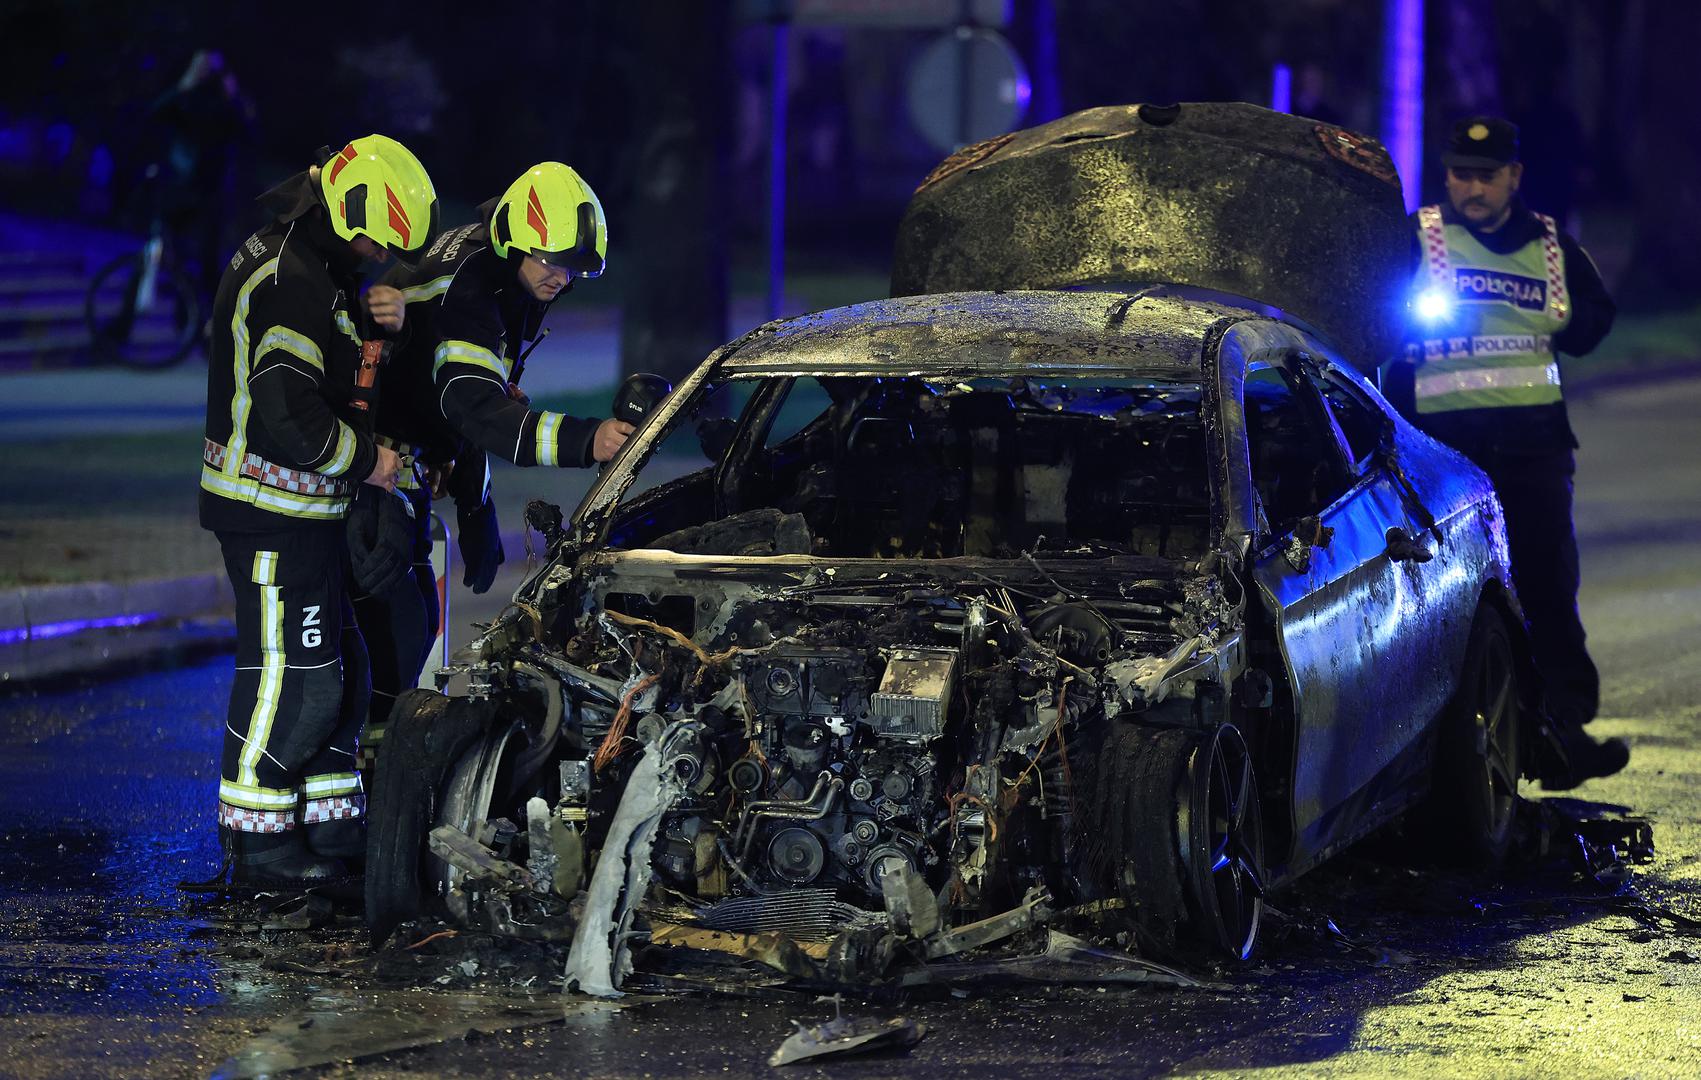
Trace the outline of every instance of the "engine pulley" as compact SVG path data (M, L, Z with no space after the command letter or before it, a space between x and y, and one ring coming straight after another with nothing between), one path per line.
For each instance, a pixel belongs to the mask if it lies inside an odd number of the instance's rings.
M825 850L819 837L813 831L800 827L789 827L778 832L768 844L768 868L778 877L792 884L803 885L814 881L823 871L825 864Z

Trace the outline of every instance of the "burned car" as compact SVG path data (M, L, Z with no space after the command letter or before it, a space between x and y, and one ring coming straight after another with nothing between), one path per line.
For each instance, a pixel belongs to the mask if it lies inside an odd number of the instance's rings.
M767 324L716 351L653 412L571 516L533 504L548 552L503 613L454 661L454 695L415 691L398 704L372 795L366 909L377 934L425 911L489 931L570 943L567 983L589 993L614 993L632 967L635 942L709 949L733 940L796 976L852 984L994 946L1057 919L1118 919L1148 957L1251 956L1266 892L1397 816L1479 862L1505 852L1535 723L1499 505L1487 480L1456 454L1415 431L1325 341L1254 302L1176 286L1135 289L948 293L877 301Z

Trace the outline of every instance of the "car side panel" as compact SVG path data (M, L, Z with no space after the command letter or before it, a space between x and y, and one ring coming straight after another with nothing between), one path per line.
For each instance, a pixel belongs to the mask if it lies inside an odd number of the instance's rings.
M1485 475L1463 456L1422 434L1395 412L1365 379L1337 364L1391 420L1397 477L1386 463L1323 516L1340 551L1315 550L1310 574L1296 576L1276 548L1256 563L1254 573L1268 608L1277 616L1278 634L1294 689L1297 729L1293 797L1296 833L1287 871L1296 873L1398 812L1427 787L1433 725L1455 691L1475 610L1489 581L1511 584L1501 508ZM1387 561L1385 530L1397 524L1432 553L1430 562ZM1425 527L1425 509L1436 520L1434 533Z
M1371 473L1322 515L1323 525L1334 530L1327 547L1314 547L1308 572L1295 573L1278 545L1256 561L1254 575L1274 612L1295 703L1296 745L1293 793L1297 862L1325 846L1335 828L1350 826L1335 811L1386 776L1396 761L1409 760L1434 711L1428 677L1434 661L1427 640L1412 632L1421 617L1412 564L1391 562L1385 554L1389 527L1408 528L1407 512L1399 490L1384 472Z

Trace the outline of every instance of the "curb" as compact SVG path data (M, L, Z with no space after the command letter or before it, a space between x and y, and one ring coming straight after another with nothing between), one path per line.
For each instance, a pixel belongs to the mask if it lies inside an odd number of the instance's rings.
M129 582L85 582L0 589L0 690L69 675L91 675L110 667L146 660L186 647L235 646L234 599L227 577L220 572ZM508 560L524 559L524 532L503 532L502 539ZM459 577L452 574L447 586L454 591L459 585ZM458 551L450 538L451 559L458 561Z
M96 582L21 587L0 592L0 686L95 670L106 665L130 661L184 644L234 639L233 596L224 574L209 573L191 576L120 583Z
M92 675L110 667L147 660L188 647L234 647L234 599L227 577L220 572L129 582L87 582L0 589L0 690L69 675ZM502 534L507 558L524 560L524 532ZM453 591L460 583L453 575L447 585ZM459 559L451 537L452 559Z

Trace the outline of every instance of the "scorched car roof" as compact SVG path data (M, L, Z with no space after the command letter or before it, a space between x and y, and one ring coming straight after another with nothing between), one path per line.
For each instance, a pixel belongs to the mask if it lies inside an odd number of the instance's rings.
M1260 315L1254 304L1246 307L1144 291L1017 291L948 293L878 300L806 315L765 325L720 361L723 375L857 375L998 376L1031 373L1102 375L1132 374L1199 379L1205 340L1210 327Z

